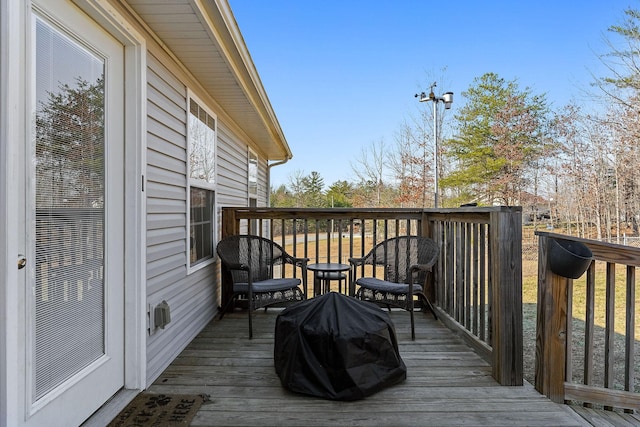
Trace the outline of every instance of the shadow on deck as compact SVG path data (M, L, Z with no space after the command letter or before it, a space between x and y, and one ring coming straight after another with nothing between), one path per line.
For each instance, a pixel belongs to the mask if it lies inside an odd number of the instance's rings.
M191 426L258 426L262 425L305 426L347 425L352 426L427 426L580 426L588 424L567 406L553 403L527 383L523 386L511 387L501 386L491 377L491 367L447 328L430 316L417 313L416 341L410 339L409 317L405 311L391 312L398 336L401 355L407 366L407 381L356 402L339 402L295 394L283 388L274 368L273 349L275 322L278 310L255 311L253 340L248 340L247 313L239 312L226 315L223 321L212 321L154 383L147 391L158 393L205 393L211 398L202 406Z

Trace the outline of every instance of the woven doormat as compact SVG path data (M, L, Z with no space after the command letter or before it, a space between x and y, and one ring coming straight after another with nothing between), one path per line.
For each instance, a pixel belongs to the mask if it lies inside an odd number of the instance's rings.
M131 427L136 426L143 427L160 426L164 427L183 426L188 426L202 404L208 397L204 395L162 394L140 393L118 415L107 427Z

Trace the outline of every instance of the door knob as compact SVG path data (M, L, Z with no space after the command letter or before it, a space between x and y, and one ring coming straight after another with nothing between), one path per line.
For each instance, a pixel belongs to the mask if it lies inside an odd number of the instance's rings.
M21 254L19 254L18 257L18 269L22 269L26 266L27 262L27 260L25 256Z

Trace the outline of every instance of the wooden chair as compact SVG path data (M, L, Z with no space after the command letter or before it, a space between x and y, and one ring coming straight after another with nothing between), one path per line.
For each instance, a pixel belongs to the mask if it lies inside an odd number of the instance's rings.
M439 253L439 249L435 241L427 237L413 236L402 236L388 239L377 244L368 254L361 258L350 258L352 280L358 276L358 267L363 275L365 265L372 265L372 276L359 277L354 283L359 286L355 296L360 299L370 301L388 307L399 307L409 311L411 322L411 338L415 340L414 312L414 296L417 296L436 318L436 314L431 303L424 293L423 288ZM376 270L379 266L383 267L384 273L384 278L376 278Z
M233 285L233 294L226 303L220 314L220 320L231 304L240 299L246 300L248 305L249 331L249 338L252 338L252 310L273 305L286 305L306 299L307 291L307 267L308 259L292 257L280 246L271 240L256 235L235 235L224 238L218 243L216 251L221 260L223 269L227 269L231 274ZM274 267L279 266L284 267L286 263L302 269L301 278L274 278Z

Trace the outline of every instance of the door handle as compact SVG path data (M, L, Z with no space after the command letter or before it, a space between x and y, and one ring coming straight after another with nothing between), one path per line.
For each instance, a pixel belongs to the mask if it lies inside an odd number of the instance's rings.
M22 269L26 266L27 262L27 260L25 256L21 254L19 254L18 257L18 269Z

